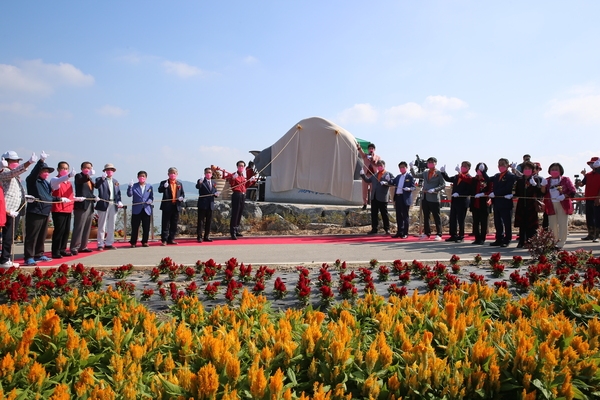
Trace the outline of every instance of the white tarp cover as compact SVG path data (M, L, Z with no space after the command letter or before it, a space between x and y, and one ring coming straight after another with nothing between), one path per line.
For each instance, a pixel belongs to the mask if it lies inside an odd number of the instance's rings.
M352 200L352 191L354 174L358 156L354 136L339 126L325 119L318 117L313 117L302 120L295 125L272 146L271 187L272 192L281 192L291 190L295 188L309 190L320 193L326 193L347 200Z

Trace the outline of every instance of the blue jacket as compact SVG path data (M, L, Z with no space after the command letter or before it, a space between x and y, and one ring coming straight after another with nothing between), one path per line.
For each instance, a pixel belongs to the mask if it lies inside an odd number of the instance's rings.
M198 209L210 210L214 210L215 206L214 201L217 190L215 184L213 180L210 181L210 189L206 179L202 178L197 181L196 187L199 191Z
M513 209L513 199L507 199L503 196L510 194L513 194L513 188L517 180L517 176L508 171L500 178L501 174L498 173L491 177L486 174L483 175L487 182L492 184L492 188L491 192L493 192L495 197L492 199L494 209Z
M144 192L142 194L142 188L139 183L135 183L131 186L128 186L127 193L127 197L133 197L132 202L132 214L135 215L139 214L143 211L148 215L152 215L152 205L145 203L149 200L154 200L152 185L146 184Z
M109 186L106 178L102 177L96 178L95 186L98 191L98 198L105 200L110 200ZM113 183L114 195L114 202L113 206L117 209L117 203L122 201L121 196L120 185L116 179L112 178ZM106 211L111 203L101 200L96 203L95 209L99 211Z
M39 177L40 172L45 163L41 160L39 160L26 179L27 193L32 196L42 201L41 202L37 201L27 204L27 208L26 212L29 213L38 214L47 216L51 214L52 202L60 201L60 198L52 196L52 190L49 182Z
M413 191L415 187L415 182L414 177L410 174L406 172L403 188L411 188L411 191L402 190L401 194L395 194L394 199L395 202L402 201L405 205L410 206L412 205L412 197ZM402 176L403 175L397 175L392 181L391 186L397 187Z

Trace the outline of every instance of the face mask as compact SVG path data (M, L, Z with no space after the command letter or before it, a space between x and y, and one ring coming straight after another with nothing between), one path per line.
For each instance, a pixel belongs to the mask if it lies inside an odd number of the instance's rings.
M44 180L47 180L49 176L49 172L45 171L47 172L41 172L39 175L40 178Z
M87 169L82 169L82 173L85 175L88 175L90 173L90 169L89 169L85 168Z
M382 166L378 166L377 169L379 172L383 171L384 169L384 167Z
M528 177L532 175L532 170L528 169L524 169L526 170L523 170L523 175Z
M460 169L461 173L465 174L466 173L468 172L468 168L466 167L461 167Z
M18 162L12 162L8 164L8 166L10 169L14 169L18 167L19 166Z
M205 179L210 180L212 178L212 174L211 172L207 172L206 174L205 172Z
M404 167L400 168L400 170L401 174L405 174L407 170L405 167Z
M238 166L237 169L238 173L242 173L243 172L245 168L242 166Z
M107 176L108 177L112 177L114 173L114 171L110 170L109 170L105 171L105 172Z
M168 175L170 180L175 180L177 178L177 174L170 174Z
M552 178L556 178L560 177L560 171L553 170L549 172L551 173L550 174Z
M501 173L505 172L507 169L507 167L505 166L499 166L498 169Z
M138 181L140 184L144 184L146 181L146 177L140 176L139 178L138 176Z
M427 163L427 167L430 169L431 169L435 168L435 164L433 163Z
M68 174L68 170L60 170L59 172L59 176L62 177Z

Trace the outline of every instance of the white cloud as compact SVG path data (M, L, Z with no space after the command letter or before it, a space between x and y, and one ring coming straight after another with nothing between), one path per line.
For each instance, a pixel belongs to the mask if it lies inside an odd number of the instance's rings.
M86 74L71 64L66 63L52 64L47 64L38 59L21 62L19 66L4 64L0 64L0 90L5 89L12 91L46 95L50 94L59 86L73 86L80 87L94 85L94 80L93 76Z
M251 65L257 64L258 63L258 59L252 56L248 56L243 59L244 64Z
M172 74L184 79L203 74L202 70L194 66L184 63L180 62L164 61L162 64L168 74Z
M104 105L104 106L96 110L97 113L104 116L115 117L121 117L125 116L129 114L129 110L114 106L108 105Z
M468 104L464 101L455 97L450 97L439 95L434 96L428 96L422 104L411 102L406 103L386 109L384 112L386 118L385 123L387 127L395 127L399 125L406 125L414 122L425 121L432 123L439 126L446 125L454 121L454 117L451 113L463 109L468 108Z
M338 119L341 124L356 123L373 123L377 122L379 113L374 107L367 103L361 104L356 104L352 107L344 110L338 115Z
M591 125L600 124L600 94L586 94L588 93L584 94L569 98L561 99L554 99L549 102L549 107L543 116L550 118L568 121L586 125Z

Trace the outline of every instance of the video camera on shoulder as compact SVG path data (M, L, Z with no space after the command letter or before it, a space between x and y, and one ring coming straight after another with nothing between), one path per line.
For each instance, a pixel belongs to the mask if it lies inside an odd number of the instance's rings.
M417 153L416 158L414 164L417 169L418 172L420 173L424 172L427 168L427 164L426 160L421 159Z

